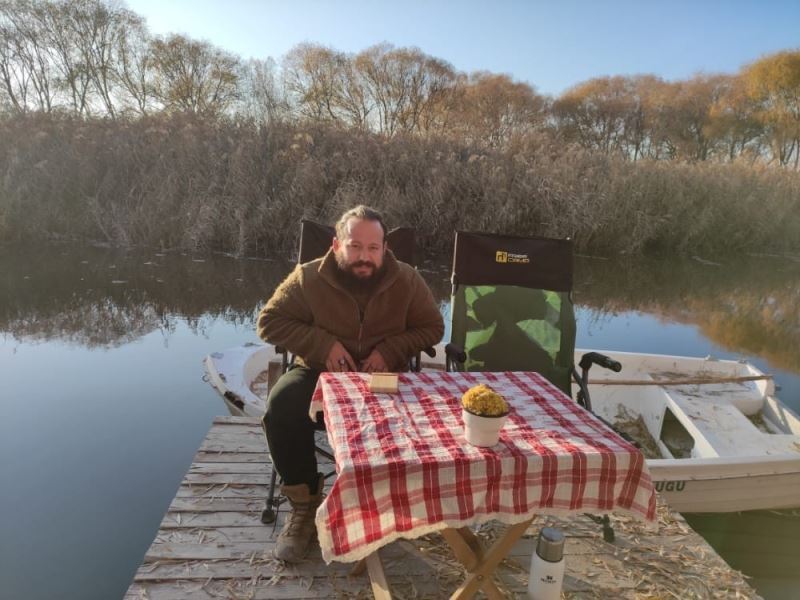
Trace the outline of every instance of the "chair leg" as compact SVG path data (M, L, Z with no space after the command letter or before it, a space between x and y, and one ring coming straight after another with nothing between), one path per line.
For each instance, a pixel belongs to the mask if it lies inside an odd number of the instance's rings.
M270 485L267 498L265 504L265 508L262 512L261 517L261 522L265 524L273 523L276 519L277 513L276 514L275 491L277 483L277 473L273 464L271 475Z
M611 525L609 517L606 513L602 518L603 534L603 538L605 542L609 543L613 543L615 540L615 533Z
M602 517L588 513L583 514L588 517L596 523L602 526L603 536L604 541L608 543L614 543L615 539L615 533L608 514L604 514Z

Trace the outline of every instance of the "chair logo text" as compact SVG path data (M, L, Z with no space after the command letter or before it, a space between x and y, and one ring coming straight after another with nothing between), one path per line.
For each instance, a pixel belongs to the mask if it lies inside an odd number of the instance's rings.
M496 259L495 259L497 263L511 263L526 264L530 263L530 257L526 254L520 254L497 250L496 253Z

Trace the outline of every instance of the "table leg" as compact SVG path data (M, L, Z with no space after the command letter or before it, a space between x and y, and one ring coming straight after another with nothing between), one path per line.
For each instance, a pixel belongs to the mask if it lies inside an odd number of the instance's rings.
M367 564L366 563L366 558L363 558L356 563L350 571L349 576L355 577L363 574L366 569Z
M377 600L391 600L392 597L389 586L378 551L376 551L368 555L365 560L367 569L369 576L374 597Z
M461 557L465 557L472 568L467 567L469 575L462 584L451 596L451 600L456 600L472 598L482 587L491 600L505 598L492 580L492 576L497 566L505 557L517 541L525 533L533 518L509 527L494 543L486 552L475 552L471 545L480 543L471 531L465 534L460 530L447 530L443 534L453 550L457 558L467 566ZM456 536L461 539L461 542L455 541Z
M469 545L478 557L482 558L484 550L483 544L470 527L462 527L457 530Z
M463 533L461 529L446 529L441 531L441 534L449 545L456 559L463 564L467 571L473 571L479 564L482 557L483 550L480 546L476 547L468 542L467 535Z

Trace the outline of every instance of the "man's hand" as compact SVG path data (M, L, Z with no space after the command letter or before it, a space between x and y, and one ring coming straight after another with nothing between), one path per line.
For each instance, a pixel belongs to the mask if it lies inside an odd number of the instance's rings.
M369 356L360 363L361 371L369 373L376 372L384 372L388 371L388 365L383 357L377 349L373 349Z
M355 362L351 356L340 342L338 340L333 344L326 360L326 369L331 372L335 372L356 371L357 369Z

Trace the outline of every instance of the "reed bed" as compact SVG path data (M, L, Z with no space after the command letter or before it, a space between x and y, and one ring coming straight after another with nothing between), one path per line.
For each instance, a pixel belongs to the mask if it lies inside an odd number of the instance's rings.
M800 252L800 173L761 166L623 160L568 144L546 132L535 132L501 150L487 151L453 140L398 136L387 138L366 132L329 127L280 124L265 127L246 120L204 119L187 115L159 115L130 121L87 120L66 116L24 115L0 121L0 242L64 239L197 251L221 251L243 256L289 256L295 247L299 219L305 217L330 222L344 209L358 202L366 202L385 212L391 224L415 226L422 251L430 255L448 255L455 229L574 238L578 252L590 254L700 254L704 256L735 252Z

